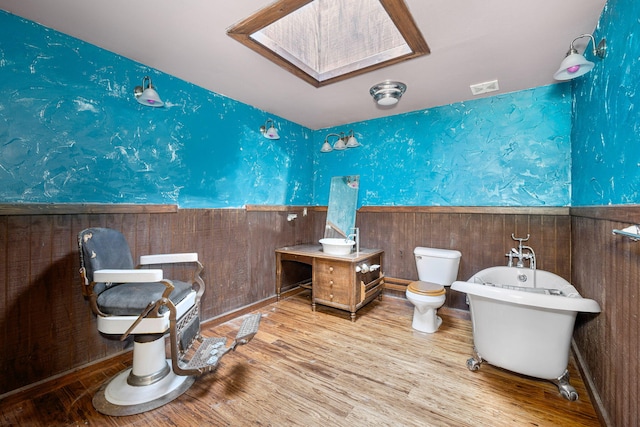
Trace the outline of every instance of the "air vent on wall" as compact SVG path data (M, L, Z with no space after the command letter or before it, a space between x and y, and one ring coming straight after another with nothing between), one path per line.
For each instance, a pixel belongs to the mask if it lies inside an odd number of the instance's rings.
M491 81L475 84L469 86L473 95L478 95L491 92L498 91L499 89L498 80L493 80Z

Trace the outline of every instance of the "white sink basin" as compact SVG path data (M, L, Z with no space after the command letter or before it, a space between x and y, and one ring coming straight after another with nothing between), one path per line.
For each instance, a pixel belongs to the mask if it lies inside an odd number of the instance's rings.
M343 238L324 238L319 241L322 244L324 252L331 255L346 255L350 254L352 248L355 244L355 241L351 240L347 240Z

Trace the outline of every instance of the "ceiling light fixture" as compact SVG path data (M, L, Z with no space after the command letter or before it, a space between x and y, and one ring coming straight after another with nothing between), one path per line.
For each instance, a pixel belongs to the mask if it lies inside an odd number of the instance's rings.
M149 76L145 76L142 81L142 85L134 87L134 94L137 100L140 104L152 107L162 107L164 103L155 89ZM145 82L149 82L145 85Z
M393 81L387 81L377 84L370 88L370 93L376 103L380 106L385 107L392 106L398 103L401 97L405 92L407 87L404 83Z
M352 130L351 129L349 135L347 135L347 139L346 146L348 148L353 148L357 147L361 145L357 140L354 135L354 131Z
M353 130L350 130L348 134L343 133L345 132L335 133L331 133L326 136L323 144L320 151L324 153L330 152L334 150L342 151L349 148L353 148L361 146L355 137ZM338 137L333 143L329 141L333 137Z
M590 34L582 34L574 39L571 43L570 48L567 55L554 75L554 79L559 80L569 80L583 75L589 72L594 67L594 63L589 61L575 49L574 42L582 38L589 37L593 45L593 55L603 59L606 52L606 39L602 39L596 46L594 37Z
M268 139L274 140L281 139L277 130L274 126L274 123L272 119L268 119L263 126L260 127L260 131L264 137Z

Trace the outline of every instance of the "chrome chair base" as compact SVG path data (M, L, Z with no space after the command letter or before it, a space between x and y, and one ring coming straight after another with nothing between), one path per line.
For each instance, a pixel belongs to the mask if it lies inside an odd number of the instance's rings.
M158 408L170 402L186 392L195 381L195 376L179 376L171 371L163 378L150 385L138 386L130 385L127 380L131 371L131 367L117 374L98 390L93 399L93 406L102 414L113 416L124 416L137 414ZM172 361L168 360L169 366Z

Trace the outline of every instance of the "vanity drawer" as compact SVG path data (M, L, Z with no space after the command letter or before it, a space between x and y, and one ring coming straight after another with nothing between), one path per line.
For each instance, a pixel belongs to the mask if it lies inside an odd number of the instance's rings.
M352 271L350 264L342 264L338 262L319 260L314 268L313 295L314 299L317 299L340 304L349 304L349 300L350 290L353 286L351 277Z
M350 305L349 288L344 286L340 286L336 284L332 284L328 283L317 287L313 285L313 297L315 301L322 301L336 304L345 305Z

